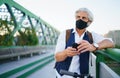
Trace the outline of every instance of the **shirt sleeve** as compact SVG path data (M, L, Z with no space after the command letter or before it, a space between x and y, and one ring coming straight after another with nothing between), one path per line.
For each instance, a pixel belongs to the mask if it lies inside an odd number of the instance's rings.
M65 39L66 31L62 31L64 32L61 32L58 38L55 51L55 55L57 52L60 52L64 50L65 48Z
M113 43L112 38L106 38L103 36L94 32L90 32L92 33L93 41L93 42L98 43L105 39L107 39L111 41L111 43L112 41Z

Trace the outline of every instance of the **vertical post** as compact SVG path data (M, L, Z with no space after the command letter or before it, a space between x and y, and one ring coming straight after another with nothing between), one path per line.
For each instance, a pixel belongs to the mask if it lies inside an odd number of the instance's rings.
M50 40L50 44L53 44L52 37L51 33L52 34L52 32L50 30L49 26L48 28L48 32Z
M9 13L10 13L11 17L12 21L13 19L14 25L15 26L13 32L12 31L9 37L8 40L14 35L14 31L18 25L14 15L12 11L11 6L10 6L7 4L5 4Z
M100 78L100 62L104 62L104 56L97 51L96 54L97 58L96 59L96 78Z
M45 35L42 24L41 23L40 21L40 25L42 32L44 39L46 45L47 43L47 41Z
M20 60L20 55L18 55L17 58L17 60Z
M31 58L33 55L33 53L31 53L30 56Z
M30 18L30 16L28 16L28 19L33 30L33 27L34 29L32 22Z

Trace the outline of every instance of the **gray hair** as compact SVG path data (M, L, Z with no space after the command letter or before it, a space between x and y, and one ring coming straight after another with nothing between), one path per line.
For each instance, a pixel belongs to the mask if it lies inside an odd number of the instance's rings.
M80 8L75 12L77 13L83 11L81 12L86 12L88 14L88 18L91 22L92 24L93 20L93 15L91 11L86 8Z

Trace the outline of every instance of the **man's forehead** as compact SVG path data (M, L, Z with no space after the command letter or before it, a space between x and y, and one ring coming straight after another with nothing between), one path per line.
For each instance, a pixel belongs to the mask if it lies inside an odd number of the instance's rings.
M80 11L75 14L77 15L83 15L88 16L87 12L83 11Z

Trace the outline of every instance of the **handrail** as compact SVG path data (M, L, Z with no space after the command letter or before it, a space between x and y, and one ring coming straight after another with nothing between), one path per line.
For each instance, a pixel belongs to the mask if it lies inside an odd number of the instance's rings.
M108 48L104 50L99 50L95 52L97 52L112 59L118 62L120 62L120 49L114 48Z
M96 78L100 78L100 62L105 62L104 57L108 57L113 60L117 62L118 63L120 63L120 49L116 48L106 48L108 49L101 50L97 50L96 53L97 57L96 62Z
M55 46L51 45L47 46L21 46L17 47L19 46L13 47L0 48L0 60L3 59L15 57L20 57L18 56L30 54L39 53L39 54L49 52L48 50L53 50ZM18 58L18 60L19 60L19 59Z

